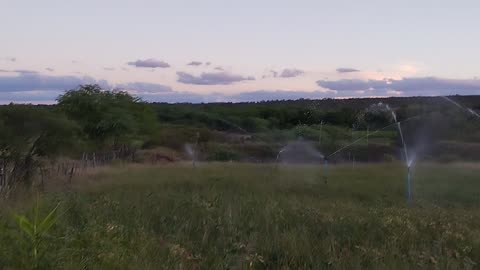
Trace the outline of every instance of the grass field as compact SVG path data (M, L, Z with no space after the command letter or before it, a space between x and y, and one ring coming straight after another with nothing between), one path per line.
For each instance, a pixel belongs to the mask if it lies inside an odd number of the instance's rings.
M405 169L401 164L341 165L329 166L327 180L322 166L285 166L226 163L199 164L195 169L187 163L159 166L132 165L104 168L73 180L73 186L67 190L58 187L47 187L41 198L40 212L42 217L59 202L58 221L39 246L42 251L42 257L33 262L30 247L12 218L12 213L26 213L31 217L33 199L24 195L12 198L0 212L0 269L27 269L35 267L42 269L434 269L478 269L480 260L480 164L421 164L414 167L414 203L406 204Z

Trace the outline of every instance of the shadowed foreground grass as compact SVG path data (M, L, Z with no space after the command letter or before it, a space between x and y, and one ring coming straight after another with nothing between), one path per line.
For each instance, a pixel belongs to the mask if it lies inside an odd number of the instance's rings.
M38 268L50 269L329 269L477 269L480 257L480 167L469 164L449 165L425 164L414 169L414 184L415 200L410 206L405 203L404 168L399 164L384 164L348 166L330 166L326 185L322 166L285 166L214 163L192 168L189 164L155 167L135 166L108 168L91 175L75 179L73 189L68 192L47 192L42 199L42 213L47 212L59 202L61 215L49 238L41 244L45 251ZM18 230L11 217L11 211L25 212L29 209L23 204L0 212L0 269L29 269L32 265Z

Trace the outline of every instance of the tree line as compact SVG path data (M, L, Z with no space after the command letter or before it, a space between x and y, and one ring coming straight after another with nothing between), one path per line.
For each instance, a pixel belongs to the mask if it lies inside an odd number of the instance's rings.
M149 103L124 91L104 89L97 85L82 85L59 96L56 105L29 105L11 104L0 107L0 187L6 183L22 182L29 183L37 169L47 162L60 157L81 159L89 153L101 153L112 152L118 158L130 158L131 152L145 147L166 146L180 149L185 143L197 140L200 144L212 141L227 142L228 138L219 136L219 134L255 134L264 141L278 140L278 136L288 131L297 135L317 137L323 126L324 130L331 133L330 142L326 134L322 144L329 143L332 148L338 144L337 138L344 140L350 137L350 129L364 129L381 127L390 122L389 116L364 113L369 106L379 102L388 103L395 109L398 119L402 120L412 116L432 112L443 112L440 120L445 119L445 113L449 111L457 130L473 131L463 133L457 132L451 136L473 136L475 130L471 128L462 115L453 113L450 105L438 98L422 97L369 99L336 99L257 102L244 103L179 104ZM480 96L457 96L455 100L475 110L480 110ZM253 152L262 150L253 148Z

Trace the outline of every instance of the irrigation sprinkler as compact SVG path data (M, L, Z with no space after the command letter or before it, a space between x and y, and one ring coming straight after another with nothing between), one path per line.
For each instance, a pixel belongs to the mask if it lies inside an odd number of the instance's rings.
M405 164L407 168L407 202L410 204L412 200L411 187L411 175L410 168L411 162L410 162L408 157L407 146L404 138L403 133L401 126L401 123L397 121L397 118L395 113L392 109L391 112L394 120L397 125L398 130L401 140L404 152Z
M405 162L407 169L407 197L409 202L412 201L412 197L413 197L411 189L411 184L412 182L410 169L414 159L412 157L409 161L406 145L403 137L403 133L401 130L401 123L409 121L432 114L431 113L426 113L417 115L412 117L410 117L401 121L397 121L396 116L393 112L392 116L395 120L394 122L376 130L372 132L368 131L367 134L342 147L333 152L329 155L325 157L325 178L327 173L327 167L326 169L328 163L327 158L330 158L357 143L362 140L374 135L379 132L393 126L397 126L400 134L403 146L403 149L405 157Z
M411 169L410 165L408 165L407 170L407 189L408 195L407 202L410 204L412 201L411 183Z

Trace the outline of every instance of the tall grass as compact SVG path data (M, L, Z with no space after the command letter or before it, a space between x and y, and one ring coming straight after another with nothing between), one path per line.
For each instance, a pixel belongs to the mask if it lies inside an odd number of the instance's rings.
M322 166L282 166L229 163L210 163L193 168L187 165L173 165L156 167L132 166L105 169L87 177L75 179L72 193L51 192L44 195L45 204L39 210L46 212L62 201L60 210L65 212L53 229L48 251L46 269L474 269L480 261L480 178L480 166L426 164L417 166L414 172L416 202L410 206L405 203L404 167L400 164L386 164L346 166L331 166L329 174L328 184L324 184ZM15 269L22 259L13 232L15 225L5 213L0 212L0 268Z

